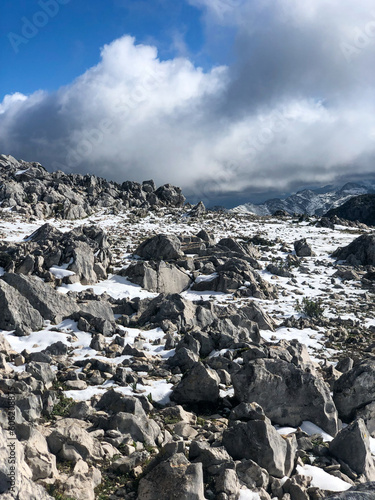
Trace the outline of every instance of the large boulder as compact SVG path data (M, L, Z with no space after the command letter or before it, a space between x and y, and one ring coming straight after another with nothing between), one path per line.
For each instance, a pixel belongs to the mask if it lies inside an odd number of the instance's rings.
M182 453L178 453L159 464L140 481L138 491L138 498L144 500L174 500L177 498L180 500L205 500L204 491L203 471L201 463L190 463Z
M2 277L3 280L15 289L24 297L29 301L33 308L37 310L45 319L57 324L66 318L70 316L79 309L75 301L69 297L56 291L52 286L46 283L39 278L34 276L25 276L21 274L11 273L5 273Z
M314 255L310 245L308 244L306 239L304 238L302 239L294 242L294 248L297 256L300 257L307 257L312 256Z
M356 364L352 369L345 373L334 383L333 392L333 398L339 414L340 418L346 421L352 420L356 415L356 411L361 409L375 401L375 361L368 359Z
M25 457L24 448L20 442L16 439L9 441L6 431L0 427L0 494L2 500L13 500L16 498L19 500L54 500L42 486L33 481L33 472L25 461ZM15 463L9 463L10 453L12 453L12 459Z
M339 248L331 255L339 260L346 260L349 264L354 265L375 265L375 234L365 234L355 239L352 243L351 242L348 246Z
M287 437L283 437L276 431L267 418L262 419L243 421L236 420L232 424L223 434L223 444L233 459L237 460L250 459L254 461L260 466L267 470L272 475L280 478L290 475L293 470L297 448L297 441L295 435L291 435Z
M99 460L104 454L99 442L88 433L83 422L79 420L71 418L65 418L57 422L55 427L47 438L48 445L50 450L54 455L58 455L60 459L75 462L81 459L85 460L89 459L94 460Z
M336 494L330 495L332 496L326 497L330 500L373 500L374 496L375 486L375 481L369 482L357 485L352 487L348 490L344 492Z
M346 463L354 471L360 475L364 475L368 481L375 481L375 466L371 451L368 431L362 419L358 419L340 431L329 445L330 453L336 458Z
M184 254L181 250L181 243L178 237L174 235L158 235L146 240L138 246L134 253L143 259L148 260L162 260L167 261L182 258Z
M194 403L216 403L219 398L219 389L220 379L216 371L203 365L203 364L199 362L194 365L183 377L174 389L171 396L172 400L179 404Z
M6 283L4 280L0 279L0 308L1 312L0 317L0 329L10 331L14 330L17 336L22 336L30 334L33 331L37 331L43 329L43 318L39 312L30 304L30 302L15 289Z
M277 359L257 359L248 362L237 372L232 375L233 384L237 400L244 402L255 402L262 406L267 416L275 423L282 425L299 426L303 420L310 420L322 428L328 433L335 435L338 429L337 411L331 396L329 388L325 382L320 378L299 368L292 363Z
M124 273L132 282L151 292L164 293L180 293L188 288L192 282L190 276L184 271L175 265L161 261L159 262L138 262L130 265Z

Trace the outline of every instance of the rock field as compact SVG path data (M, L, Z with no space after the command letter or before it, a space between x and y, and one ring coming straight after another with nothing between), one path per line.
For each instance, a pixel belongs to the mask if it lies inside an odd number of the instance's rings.
M172 500L314 500L322 498L360 500L375 498L375 228L343 219L284 215L262 216L206 211L202 203L191 208L178 188L168 185L157 188L153 182L116 184L96 177L47 172L40 164L21 162L2 154L0 162L0 495L3 500L103 500L107 499Z

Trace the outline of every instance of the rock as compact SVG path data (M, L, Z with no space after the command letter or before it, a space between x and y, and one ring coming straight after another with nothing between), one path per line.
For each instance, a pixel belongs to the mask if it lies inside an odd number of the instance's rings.
M32 429L24 446L25 454L25 458L32 472L32 477L34 481L58 476L58 472L56 466L56 457L49 451L46 439L40 432L35 429Z
M146 240L138 246L134 253L143 259L148 260L162 260L166 261L179 259L183 257L183 254L181 250L181 243L177 236L171 235L158 235Z
M249 459L253 460L260 466L264 468L271 474L276 477L283 477L286 475L290 475L294 467L295 456L297 448L297 442L295 436L283 437L278 433L268 420L249 420L245 422L236 420L231 425L223 434L223 444L232 458L236 460Z
M210 368L206 367L201 363L196 363L183 377L181 380L173 390L171 397L172 400L179 404L194 403L216 403L219 398L219 389L220 379L216 372Z
M173 265L162 261L160 262L139 262L131 265L126 269L125 274L132 282L151 292L164 293L180 293L188 288L192 282L190 276L184 271L175 265Z
M331 495L327 498L331 500L373 500L374 496L375 486L375 482L368 482L366 483L360 484L351 488L345 492Z
M56 376L56 373L52 371L50 367L47 363L43 363L31 362L26 365L26 371L32 375L36 380L40 380L48 390L52 385L52 383Z
M155 441L159 438L161 431L156 422L145 415L139 415L141 414L134 415L129 413L119 412L111 417L105 427L107 429L112 429L120 431L125 436L127 436L134 440L153 446L155 446Z
M293 273L289 272L286 268L282 267L279 267L273 264L269 264L266 269L267 269L267 271L274 275L287 278L292 278L294 277Z
M310 246L307 242L305 238L302 239L294 242L294 248L297 256L300 257L307 257L312 256L314 255Z
M33 331L37 331L43 329L43 319L40 313L34 308L32 306L28 300L12 287L0 279L0 308L1 312L0 319L0 329L10 331L14 330L17 336L24 336L29 334Z
M375 466L370 447L369 434L367 429L362 419L358 419L340 431L329 445L329 451L334 457L346 463L353 470L360 475L363 474L369 482L375 480Z
M24 455L24 449L21 443L16 439L9 441L5 432L0 426L0 492L2 500L13 500L16 498L19 500L54 500L41 485L37 484L32 481L32 472L25 460ZM14 464L8 462L12 451L14 454ZM14 479L14 483L8 481L9 478ZM14 465L14 469L10 468Z
M335 382L333 390L333 398L341 419L348 421L355 417L356 410L372 403L375 399L375 360L364 360L357 364L350 370L345 373Z
M14 288L29 301L33 308L37 310L42 315L44 319L51 321L56 324L60 323L63 319L67 318L77 311L78 307L74 300L64 294L57 292L54 288L35 276L25 276L21 274L5 273L2 279L7 283Z
M169 184L166 184L156 189L155 194L159 199L163 205L169 206L182 207L185 201L185 197L183 196L180 188L173 186Z
M281 360L257 359L247 363L242 369L232 375L232 379L236 398L243 402L256 402L261 405L268 417L274 422L280 425L299 426L303 420L310 420L332 435L336 434L338 429L337 412L330 394L329 388L322 379L300 369L293 364Z
M206 209L204 203L201 201L198 203L189 211L188 216L191 217L200 217L204 215L206 213Z
M227 500L236 500L238 497L240 488L240 484L235 470L231 469L224 469L222 473L216 478L215 483L215 489L217 494L225 493Z
M331 209L325 216L330 217L336 216L351 221L358 221L367 225L375 225L375 194L363 194L358 196L353 197L338 207Z
M269 483L269 475L266 469L262 468L255 461L249 460L243 459L243 460L236 462L236 469L237 475L241 483L245 485L248 489L257 488L262 488L267 490Z
M81 458L84 460L91 459L97 460L101 458L102 454L100 443L91 436L84 428L82 421L71 418L65 418L58 421L55 427L47 438L48 445L52 453L59 456L63 460L68 460L76 462Z
M158 465L139 482L138 499L147 500L174 500L177 494L179 500L205 500L204 489L202 464L198 463L194 464L190 463L183 454L178 453Z
M197 462L202 463L204 469L226 462L232 462L232 459L224 447L213 447L208 443L204 441L194 441L190 444L189 455L189 460L192 462Z
M371 234L364 234L356 239L346 247L339 248L331 255L339 260L346 260L348 264L355 265L375 265L375 235Z
M99 469L94 467L87 468L88 470L83 473L79 472L72 474L63 485L64 496L78 500L95 500L96 496L94 491L97 486L100 485L102 478L101 473Z

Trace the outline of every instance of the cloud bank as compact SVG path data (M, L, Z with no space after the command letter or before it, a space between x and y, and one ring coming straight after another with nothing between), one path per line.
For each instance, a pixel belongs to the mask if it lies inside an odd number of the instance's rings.
M68 172L93 173L118 181L154 178L158 184L172 182L197 197L209 198L220 192L286 191L298 185L330 183L352 175L370 175L374 169L375 147L375 93L374 89L375 11L370 0L363 0L360 5L353 0L311 1L279 0L188 0L192 4L202 9L208 35L217 25L236 31L233 64L204 71L186 58L181 57L165 61L159 60L156 48L137 44L131 36L125 36L102 48L100 62L69 85L53 93L38 91L28 97L18 93L6 96L0 104L0 151L21 158L40 161L49 169L61 169Z

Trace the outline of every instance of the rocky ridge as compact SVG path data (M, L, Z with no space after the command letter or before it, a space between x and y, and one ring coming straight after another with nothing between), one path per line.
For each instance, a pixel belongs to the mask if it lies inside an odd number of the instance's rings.
M375 393L374 314L375 244L372 230L363 225L343 226L337 218L330 226L322 219L241 216L185 207L179 202L147 209L135 199L130 206L90 205L95 213L82 219L62 217L46 208L36 214L32 203L15 210L3 203L0 213L0 408L0 490L3 499L116 499L268 499L370 498L374 491ZM17 475L11 492L8 443L14 445ZM2 156L6 171L17 172L26 166ZM70 178L75 192L82 189L80 177ZM6 193L7 183L19 182L7 176L1 189ZM22 179L23 189L33 185L33 180ZM82 193L82 207L90 195Z

